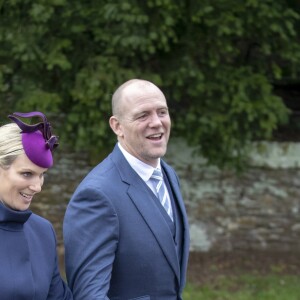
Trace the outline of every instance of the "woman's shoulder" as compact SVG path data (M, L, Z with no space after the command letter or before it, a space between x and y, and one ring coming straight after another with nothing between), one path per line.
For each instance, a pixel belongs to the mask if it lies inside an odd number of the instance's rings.
M49 254L55 248L56 244L56 235L53 227L51 223L45 218L39 215L32 213L32 214L28 220L24 225L24 232L30 242L31 246L34 245L38 248L40 247Z
M35 213L32 213L28 221L29 221L41 224L41 225L52 226L49 220L46 219L46 218L39 215Z
M34 213L32 213L30 217L26 223L27 226L35 230L40 231L47 231L52 233L51 236L53 233L54 231L53 226L50 221L43 217Z

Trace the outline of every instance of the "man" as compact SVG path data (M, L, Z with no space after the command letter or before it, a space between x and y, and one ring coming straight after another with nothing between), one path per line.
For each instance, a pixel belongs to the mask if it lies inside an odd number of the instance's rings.
M113 115L108 122L117 137L118 142L113 151L106 159L92 170L77 188L67 208L64 224L64 236L67 279L76 300L112 299L167 300L179 300L185 283L189 248L189 237L187 217L179 187L178 179L173 169L160 158L166 153L170 133L171 123L166 100L164 95L159 88L149 81L134 79L126 82L117 89L112 98ZM151 176L156 168L162 171L164 181L158 180L160 176L156 174L154 180ZM162 202L158 199L164 193Z

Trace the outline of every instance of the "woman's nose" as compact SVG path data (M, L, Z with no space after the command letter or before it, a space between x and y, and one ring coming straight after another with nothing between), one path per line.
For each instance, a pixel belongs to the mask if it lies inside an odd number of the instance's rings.
M32 183L29 188L36 193L39 193L41 191L42 187L42 181L39 179L38 179L33 182Z

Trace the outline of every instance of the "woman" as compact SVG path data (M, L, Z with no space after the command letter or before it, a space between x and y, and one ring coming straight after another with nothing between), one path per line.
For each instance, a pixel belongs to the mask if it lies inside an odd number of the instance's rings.
M51 127L44 115L38 111L30 113L15 113L8 117L15 122L0 127L0 259L0 300L48 300L73 299L72 294L60 275L57 262L56 239L53 227L47 220L31 212L29 208L34 195L40 192L44 181L44 174L53 164L52 150L58 145L58 138L51 134ZM20 120L21 118L41 117L41 122L34 125L29 125Z

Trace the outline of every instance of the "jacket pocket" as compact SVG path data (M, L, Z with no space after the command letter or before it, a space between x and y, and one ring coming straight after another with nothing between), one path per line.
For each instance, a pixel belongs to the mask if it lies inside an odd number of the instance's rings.
M147 296L136 297L138 298L131 298L127 300L151 300L150 296L146 295Z

